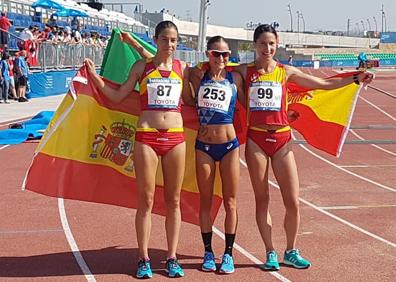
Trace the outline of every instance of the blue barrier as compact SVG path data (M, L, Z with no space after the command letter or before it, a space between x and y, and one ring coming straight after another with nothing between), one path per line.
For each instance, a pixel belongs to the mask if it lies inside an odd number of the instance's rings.
M36 73L29 75L29 87L27 87L31 90L27 93L27 97L30 98L45 97L47 96L64 94L68 91L69 85L76 72L75 70L71 71L55 71Z
M334 68L341 67L356 67L360 64L358 60L322 60L324 61L320 61L320 67L336 67ZM314 67L314 63L313 61L303 60L294 60L293 62L293 66L298 67ZM392 66L396 66L396 59L380 59L379 62L379 66L381 67ZM280 63L287 65L289 63L286 61L281 60Z

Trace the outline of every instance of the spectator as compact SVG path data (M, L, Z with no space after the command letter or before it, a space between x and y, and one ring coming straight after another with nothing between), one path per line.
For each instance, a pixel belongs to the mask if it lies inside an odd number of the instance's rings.
M6 14L5 12L1 12L0 23L0 48L7 48L8 44L9 36L8 31L9 29L12 25L8 18L7 19Z
M25 95L26 95L26 89L28 77L29 69L28 65L26 61L27 55L27 51L23 50L19 52L19 56L16 58L14 68L16 76L18 83L17 96L19 97L18 100L20 102L27 102L28 100Z
M15 80L14 73L14 58L10 56L8 60L9 70L10 82L10 86L11 98L15 100L18 100L18 98L16 94Z
M10 78L8 61L9 57L8 53L4 52L2 56L2 59L0 64L1 70L1 80L0 78L1 81L3 101L4 103L9 104L8 95L10 84Z
M71 27L73 31L76 30L78 30L80 27L80 23L77 17L73 17L73 19L71 21Z
M50 18L47 23L48 26L53 27L57 26L57 22L53 14L52 16L51 14Z
M288 59L288 63L289 65L293 65L293 57L291 54Z
M26 28L20 33L19 38L23 40L23 41L32 40L34 39L33 32L34 28L33 26L29 26L29 28Z
M78 29L72 32L72 43L82 43L82 37L80 32L80 28L78 28Z

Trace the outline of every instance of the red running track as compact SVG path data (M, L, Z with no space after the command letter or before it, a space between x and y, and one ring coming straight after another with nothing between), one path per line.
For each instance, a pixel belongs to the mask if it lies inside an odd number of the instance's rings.
M344 145L344 150L339 160L306 145L294 145L301 185L301 225L298 237L298 245L303 255L310 259L313 265L308 270L297 270L283 265L279 272L264 272L257 264L264 260L264 247L255 223L254 197L247 170L241 158L241 184L238 196L239 224L236 241L238 246L234 253L236 265L236 273L227 276L199 271L203 251L199 228L190 224L183 223L178 251L178 257L184 268L186 281L213 281L217 280L242 281L394 281L396 268L396 145L353 145ZM0 176L2 180L0 191L0 281L42 281L131 281L136 270L137 246L133 225L135 210L111 206L66 200L62 210L62 201L19 189L37 143L25 143L17 146L0 147ZM356 110L352 125L396 125L396 100L370 89L362 92ZM153 214L153 229L150 243L154 272L154 281L167 280L163 261L166 254L163 218ZM271 189L271 210L274 228L273 232L274 244L280 254L284 251L285 237L282 225L284 210L279 189ZM357 130L353 131L364 139L396 139L394 130ZM378 76L373 85L389 92L393 90L394 80ZM221 256L225 242L218 236L214 236L213 245L217 257ZM221 210L215 223L216 233L223 232L224 211ZM307 70L316 75L328 76L332 74L332 70ZM347 139L358 139L351 132ZM71 233L75 241L69 238Z

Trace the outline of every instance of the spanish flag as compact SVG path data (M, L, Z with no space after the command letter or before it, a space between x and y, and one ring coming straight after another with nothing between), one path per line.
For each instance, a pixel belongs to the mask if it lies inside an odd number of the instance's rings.
M290 121L291 127L301 133L307 142L314 147L337 157L340 156L345 139L349 129L358 96L361 88L353 82L348 85L334 90L318 90L306 89L295 83L287 83L288 97L288 110L294 112L293 115L298 118ZM243 137L239 138L239 135L244 136L246 132L243 126L246 126L246 115L242 114L247 112L238 104L240 110L236 112L234 123L241 145L245 140ZM346 77L361 73L358 71L341 73L327 78L338 77ZM198 63L197 67L203 70L208 69L208 62ZM226 70L233 71L234 65L227 65Z
M87 74L85 67L82 67L72 81L69 92L57 110L44 135L37 149L25 182L25 189L49 196L116 205L135 209L138 205L137 188L134 169L133 156L134 139L139 111L139 96L137 92L133 93L120 103L116 104L111 102L94 87ZM196 184L195 167L195 151L194 147L198 124L197 114L194 107L183 106L182 111L187 149L186 154L186 167L181 196L181 211L183 220L194 224L199 224L199 192ZM109 84L115 85L125 79L131 66L137 60L132 50L119 41L119 31L116 30L108 47L102 70ZM164 187L161 166L157 169L156 187L153 212L165 216ZM220 177L216 176L212 210L212 218L214 219L221 204L222 198ZM125 60L117 65L117 56L124 56Z
M349 129L356 103L361 87L353 82L343 87L332 90L316 90L306 89L294 83L289 83L288 86L289 93L288 98L289 105L288 109L295 112L297 119L291 122L291 126L296 130L301 133L307 142L311 145L321 150L338 157L340 156L345 139ZM352 76L358 72L345 72L332 77L343 77Z

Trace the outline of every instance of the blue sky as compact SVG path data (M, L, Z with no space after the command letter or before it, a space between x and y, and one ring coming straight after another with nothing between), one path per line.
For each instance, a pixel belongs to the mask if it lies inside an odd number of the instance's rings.
M328 30L338 30L345 31L347 28L347 22L350 18L350 30L357 29L363 30L363 25L367 31L370 24L372 30L375 30L375 20L376 22L378 31L381 31L381 6L384 5L386 23L388 31L396 31L396 0L371 1L339 0L285 0L275 0L271 1L259 0L210 0L211 4L208 9L209 23L214 24L238 27L244 27L248 22L259 23L269 23L276 21L280 23L279 30L286 30L290 29L290 15L288 9L288 3L291 7L293 22L293 29L297 31L297 11L302 13L305 23L305 28L307 31ZM141 1L119 0L103 0L100 2L140 2L146 11L159 11L163 8L170 10L170 12L183 19L190 18L195 21L198 20L200 0L145 0ZM133 10L135 6L131 5L124 8ZM300 31L303 27L301 16L300 19Z

